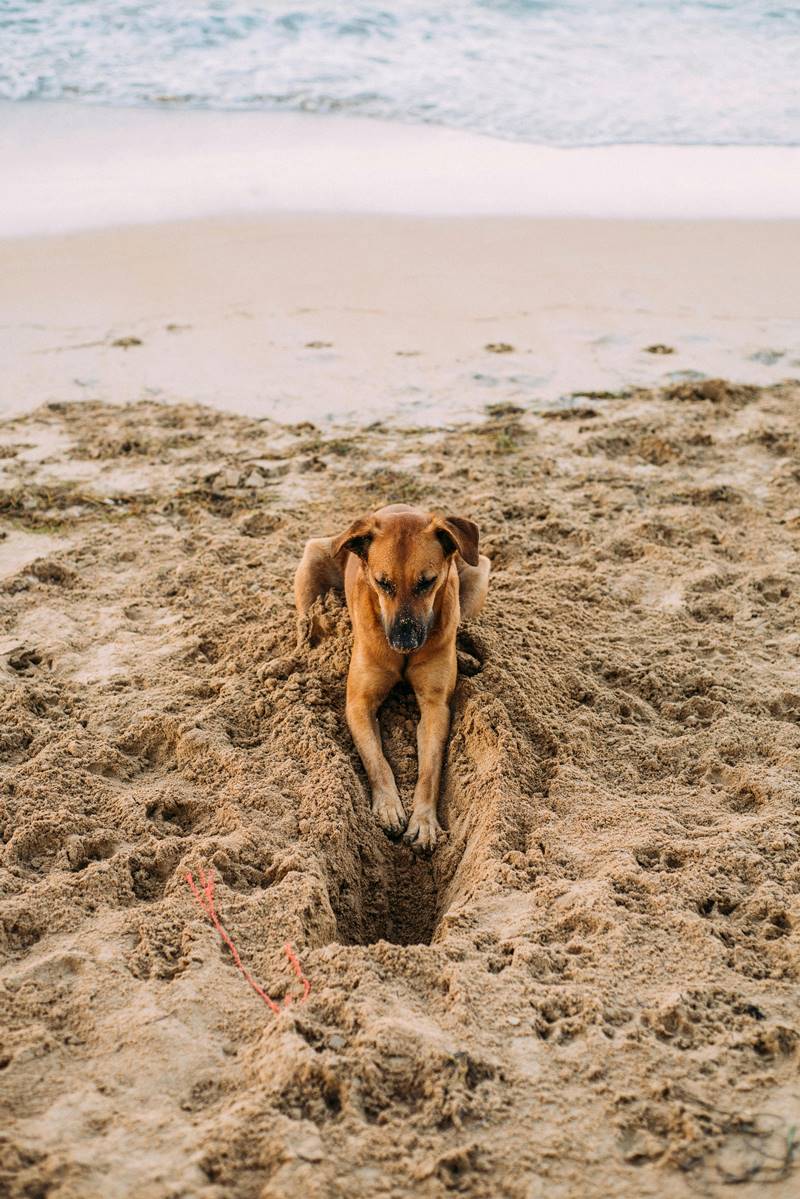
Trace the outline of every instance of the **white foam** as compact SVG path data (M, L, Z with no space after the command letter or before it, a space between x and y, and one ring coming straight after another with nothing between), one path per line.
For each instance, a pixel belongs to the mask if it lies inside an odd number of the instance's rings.
M279 211L359 212L438 215L510 214L543 217L672 218L795 218L800 216L800 147L701 147L625 146L566 149L514 143L465 132L360 119L285 113L119 109L65 103L0 103L0 159L4 175L0 213L0 236L63 232L77 229L216 215Z
M331 113L430 124L547 145L683 144L796 145L798 140L796 93L800 22L797 5L774 0L594 0L450 0L446 5L423 0L357 0L323 5L319 1L193 0L189 3L42 0L0 3L0 96L8 99L71 100L123 105L178 103L185 107Z

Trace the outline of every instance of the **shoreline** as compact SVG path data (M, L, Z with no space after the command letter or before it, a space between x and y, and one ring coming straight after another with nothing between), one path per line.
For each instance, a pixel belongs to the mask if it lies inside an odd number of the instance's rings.
M573 392L659 386L713 375L765 386L800 374L799 227L797 222L698 222L542 220L504 217L414 218L400 216L273 214L256 218L198 220L0 241L0 366L5 384L1 415L18 414L48 402L87 400L120 403L145 398L198 403L262 418L325 422L371 418L421 425L470 420L491 404L511 403L532 411L565 404Z
M790 219L800 217L800 147L627 145L569 148L514 142L448 128L332 115L238 111L118 108L52 101L0 102L0 150L7 177L14 181L0 213L0 238L172 220L285 212L608 219Z

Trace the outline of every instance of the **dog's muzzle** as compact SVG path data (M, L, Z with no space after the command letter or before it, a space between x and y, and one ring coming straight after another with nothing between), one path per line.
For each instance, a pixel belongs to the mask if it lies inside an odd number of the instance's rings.
M422 622L410 616L402 615L394 621L388 632L388 640L391 647L397 652L406 653L418 650L426 639L428 630Z

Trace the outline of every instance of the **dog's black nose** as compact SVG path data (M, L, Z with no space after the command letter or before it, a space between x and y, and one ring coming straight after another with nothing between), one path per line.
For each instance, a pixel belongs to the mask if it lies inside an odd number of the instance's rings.
M420 648L425 639L425 629L421 623L411 618L400 618L393 623L389 635L389 642L392 648L399 652L405 653L412 652Z

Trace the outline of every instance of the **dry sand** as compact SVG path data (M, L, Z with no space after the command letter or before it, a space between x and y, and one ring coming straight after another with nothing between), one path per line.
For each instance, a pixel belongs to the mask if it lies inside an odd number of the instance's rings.
M618 397L586 397L550 414L502 408L455 430L287 427L186 404L51 404L3 426L2 708L0 1054L0 1191L16 1199L284 1199L289 1196L553 1199L704 1195L795 1196L794 1131L799 1123L800 717L798 385L753 389L706 382ZM336 596L328 597L329 637L293 666L290 578L306 535L334 531L362 510L399 498L473 515L495 566L485 613L460 635L460 677L440 813L448 835L429 861L389 842L371 820L364 780L342 716L349 622ZM221 913L252 973L277 998L296 988L280 948L291 939L313 987L309 1002L274 1017L246 985L187 890L185 874L213 867ZM414 783L414 699L398 693L383 711L384 738L406 801Z

